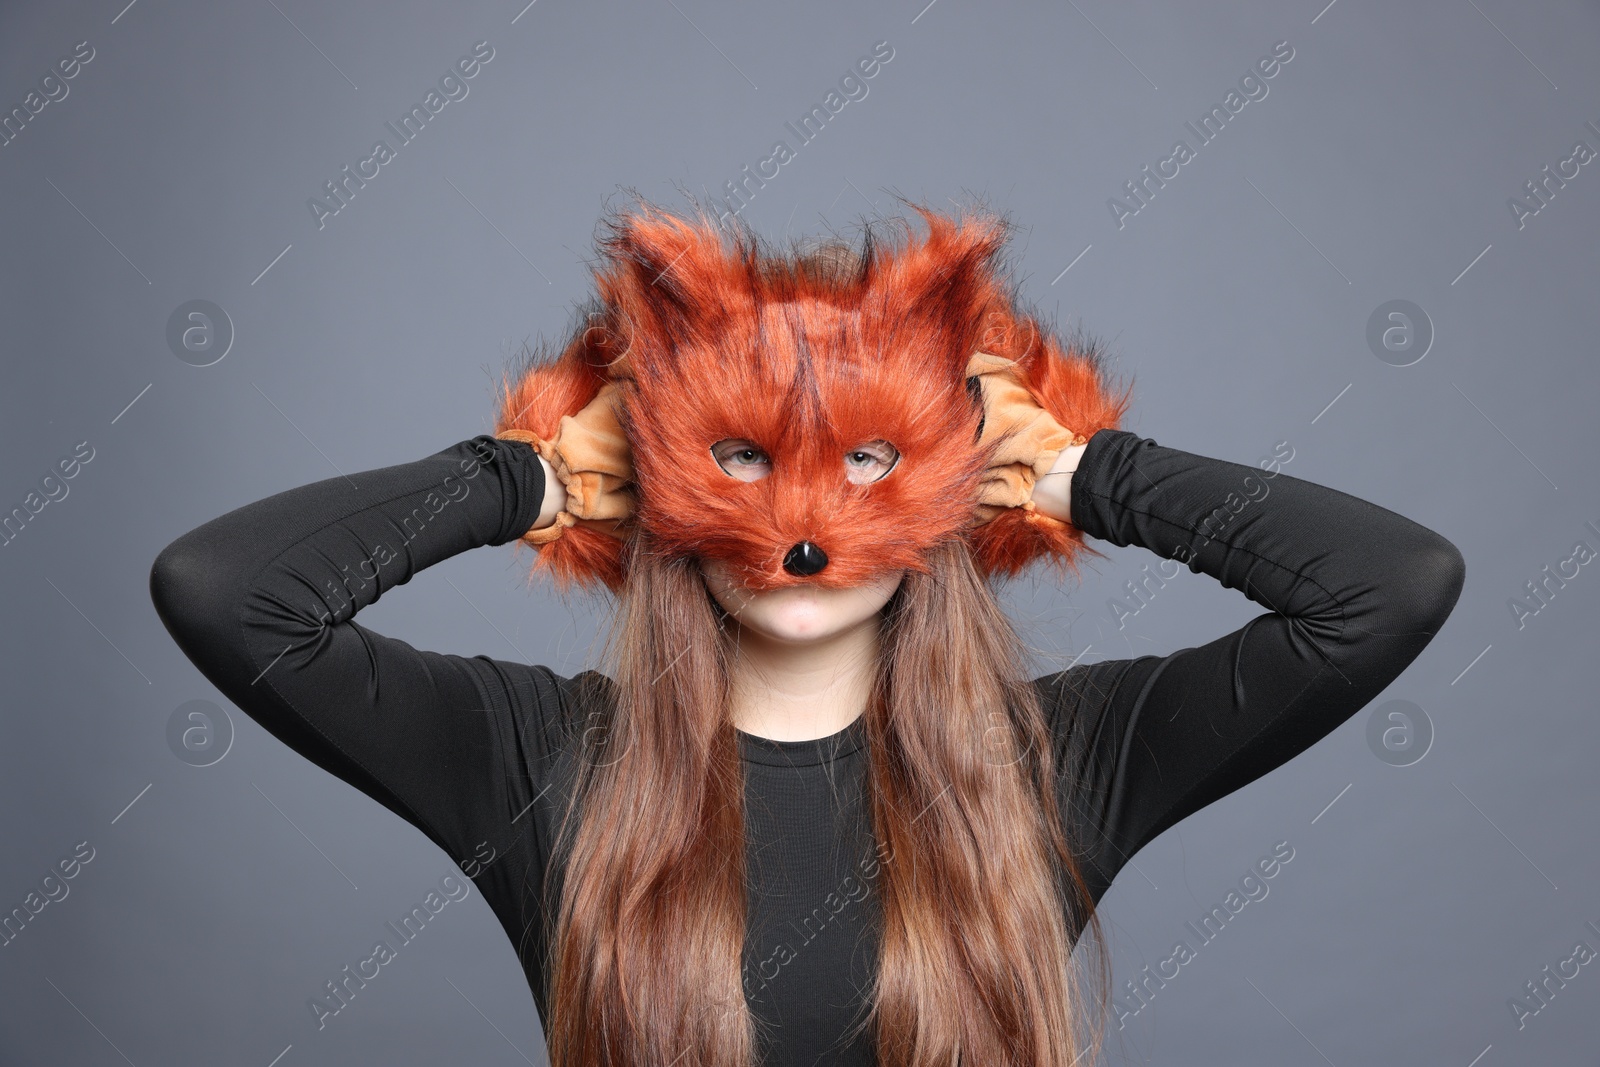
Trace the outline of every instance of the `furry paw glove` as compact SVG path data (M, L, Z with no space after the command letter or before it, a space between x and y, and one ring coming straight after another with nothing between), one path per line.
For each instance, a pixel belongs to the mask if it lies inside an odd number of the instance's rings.
M1061 425L1032 395L1017 372L1016 361L979 351L968 360L967 372L969 384L975 381L981 391L983 414L978 444L980 450L998 442L980 483L976 512L980 526L996 517L1005 508L1033 509L1032 496L1037 480L1047 474L1064 448L1086 443L1087 437Z
M552 525L527 531L521 540L537 547L558 539L567 528L579 523L620 540L625 537L625 525L634 512L633 470L629 445L618 416L621 390L615 381L607 381L590 402L575 414L562 416L555 437L546 441L527 429L508 428L495 436L529 443L548 463L567 491L566 503Z

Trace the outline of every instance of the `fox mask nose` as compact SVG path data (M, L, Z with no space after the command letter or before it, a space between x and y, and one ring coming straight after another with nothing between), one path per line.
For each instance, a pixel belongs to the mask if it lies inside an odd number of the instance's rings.
M793 546L786 554L783 563L784 570L799 576L808 576L818 573L827 565L828 557L821 547L809 541L803 541Z

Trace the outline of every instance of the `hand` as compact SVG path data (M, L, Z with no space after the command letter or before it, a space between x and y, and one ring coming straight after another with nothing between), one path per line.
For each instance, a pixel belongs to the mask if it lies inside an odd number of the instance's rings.
M523 535L523 540L537 546L557 539L567 527L581 524L621 539L635 509L631 452L620 422L621 388L616 381L607 381L588 404L576 413L561 417L555 438L546 441L528 430L510 429L501 432L498 437L523 441L534 447L545 470L547 490L536 525Z
M980 482L977 509L980 524L996 517L1003 508L1026 508L1065 522L1070 508L1070 476L1089 439L1061 425L1033 396L1024 383L1014 361L979 351L970 358L967 370L969 378L977 378L983 399L984 417L978 448L997 445Z
M545 491L541 509L530 531L548 527L556 521L556 516L566 508L567 493L564 485L557 476L550 462L535 452L544 476L543 481Z
M1031 499L1038 511L1063 522L1071 523L1071 492L1072 476L1088 446L1084 444L1071 446L1062 450L1048 472L1036 482Z

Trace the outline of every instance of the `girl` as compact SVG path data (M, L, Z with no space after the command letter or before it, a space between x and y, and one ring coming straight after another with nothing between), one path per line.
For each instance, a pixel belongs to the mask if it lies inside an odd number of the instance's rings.
M556 1067L783 1064L1066 1067L1098 1046L1108 981L1102 954L1096 990L1075 976L1071 951L1120 867L1164 829L1303 752L1374 698L1427 646L1458 600L1465 564L1447 539L1389 510L1305 480L1177 450L1118 428L1130 391L1109 391L1095 346L1057 341L1020 307L999 266L1007 229L990 216L947 219L919 208L927 233L778 255L748 235L644 207L613 220L601 243L597 296L559 353L530 360L504 388L496 430L420 460L296 488L231 512L173 541L153 564L152 597L174 640L221 691L277 738L419 827L472 876L519 951ZM1238 630L1168 655L1091 662L1035 677L994 588L1038 559L1074 575L1087 537L1177 560L1269 609ZM616 595L608 669L563 677L543 666L422 651L356 623L357 612L422 569L476 546L532 544L538 572Z

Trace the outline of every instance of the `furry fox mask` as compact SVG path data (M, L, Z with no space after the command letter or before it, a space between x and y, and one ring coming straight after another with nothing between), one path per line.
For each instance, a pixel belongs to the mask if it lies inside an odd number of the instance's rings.
M861 584L883 570L926 569L925 552L947 539L965 537L983 574L1011 577L1041 556L1072 570L1085 547L1080 531L1031 507L978 508L978 488L998 444L983 442L984 398L969 365L978 352L1010 360L1026 392L1081 444L1098 429L1118 427L1132 387L1115 396L1104 382L1104 358L1092 343L1062 343L1022 310L999 265L1008 226L986 213L950 219L918 206L925 235L896 219L895 241L869 232L859 249L831 243L811 253L774 254L743 228L728 232L704 216L690 220L646 205L607 220L598 243L597 296L559 351L536 353L501 389L495 435L547 443L606 387L613 386L626 450L608 491L627 496L625 517L577 521L528 542L539 547L535 571L549 571L559 586L604 584L616 592L627 582L625 541L643 532L651 552L722 560L753 591L811 581L831 588Z

